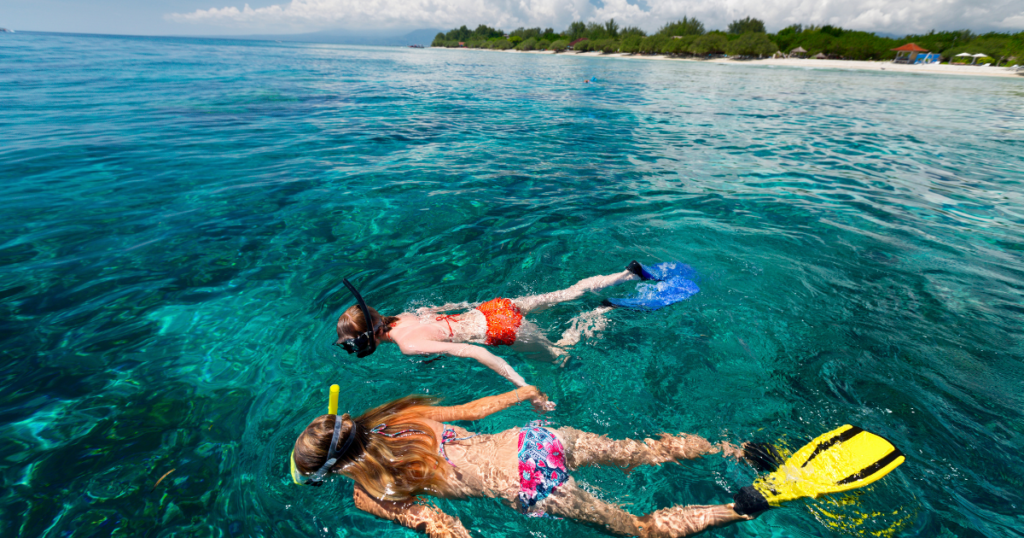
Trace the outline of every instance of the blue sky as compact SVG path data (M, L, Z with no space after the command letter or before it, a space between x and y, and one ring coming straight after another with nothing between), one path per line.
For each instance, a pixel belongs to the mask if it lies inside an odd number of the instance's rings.
M520 26L543 26L562 30L574 19L602 21L614 17L621 25L637 25L651 32L665 22L687 15L701 19L709 29L724 28L729 21L749 15L765 20L769 31L774 31L793 23L830 24L856 29L900 34L938 29L959 29L1013 31L1024 31L1024 0L942 0L924 3L919 0L726 0L715 2L700 0L271 0L24 0L3 0L0 9L0 26L23 30L150 35L227 35L277 33L301 33L332 29L393 32L423 28L451 28L465 23L471 27L481 23L508 29Z

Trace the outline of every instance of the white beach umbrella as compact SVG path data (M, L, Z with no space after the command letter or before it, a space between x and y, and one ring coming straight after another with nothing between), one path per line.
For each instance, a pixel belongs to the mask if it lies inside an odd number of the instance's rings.
M983 53L979 53L973 55L974 60L972 60L972 64L973 66L976 62L979 57L980 58L987 57L988 55Z
M965 52L955 55L955 57L972 57L974 56L970 53ZM973 60L972 63L973 65Z

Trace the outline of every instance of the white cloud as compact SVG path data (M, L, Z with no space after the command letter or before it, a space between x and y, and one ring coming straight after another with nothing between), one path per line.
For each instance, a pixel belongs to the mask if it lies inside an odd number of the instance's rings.
M330 28L357 30L426 27L445 28L485 24L505 29L540 26L563 30L572 20L601 21L613 18L622 25L637 25L651 32L666 22L686 16L697 17L710 29L724 28L734 19L751 16L764 20L769 30L777 30L791 24L831 24L854 29L898 33L924 32L931 29L1024 30L1024 4L1019 0L994 0L985 4L972 0L940 0L929 2L914 0L724 0L714 3L698 0L646 0L644 7L626 0L604 0L599 8L587 0L291 0L287 3L254 8L245 3L242 8L232 6L165 15L169 21L262 30L316 30Z

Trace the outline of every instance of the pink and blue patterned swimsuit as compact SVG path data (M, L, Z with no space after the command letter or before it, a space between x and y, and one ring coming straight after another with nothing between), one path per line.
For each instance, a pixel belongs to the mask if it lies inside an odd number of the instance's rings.
M518 442L518 451L520 482L520 491L518 495L520 503L520 511L529 516L538 517L546 515L543 511L533 511L535 505L546 498L570 478L566 467L564 447L559 439L549 430L540 426L543 421L535 421L520 430Z

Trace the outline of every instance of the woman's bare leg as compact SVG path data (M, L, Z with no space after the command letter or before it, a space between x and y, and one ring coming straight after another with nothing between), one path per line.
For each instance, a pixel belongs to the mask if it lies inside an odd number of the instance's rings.
M676 506L659 510L638 519L641 530L639 536L645 537L672 538L696 535L710 528L721 527L741 521L746 521L755 519L751 516L738 514L733 508L733 503L724 505L704 505Z
M552 362L558 362L561 357L566 356L568 352L560 348L558 344L551 342L538 326L530 321L524 320L521 325L517 333L516 340L511 347L518 352L533 355L540 355L542 360L549 360Z
M539 295L535 295L514 299L512 300L524 314L542 310L556 304L577 299L587 292L600 290L624 282L640 278L628 270L622 272L610 275L603 275L586 278L566 289Z
M568 427L564 427L556 430L566 449L566 460L570 470L586 466L610 465L620 468L628 472L639 465L659 465L666 462L698 458L708 454L723 453L724 457L738 458L742 456L742 450L726 442L716 445L699 436L683 434L676 436L665 433L657 440L648 438L640 441L630 439L618 440Z
M719 527L752 518L735 513L731 505L673 507L659 510L642 517L635 516L617 506L601 500L576 485L574 480L570 479L542 502L541 508L549 513L600 526L615 534L659 538L674 538L694 535L713 527Z
M585 336L589 338L606 327L608 320L603 315L615 308L612 307L600 307L570 319L570 326L562 335L561 339L557 342L551 342L535 324L524 320L517 334L516 340L512 347L517 351L523 353L544 355L552 361L561 364L568 358L569 353L565 348L575 345Z

